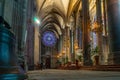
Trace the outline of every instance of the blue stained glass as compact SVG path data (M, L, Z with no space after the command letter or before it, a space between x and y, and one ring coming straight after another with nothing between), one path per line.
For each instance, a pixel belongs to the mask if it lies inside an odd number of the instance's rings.
M51 47L55 45L57 40L55 34L54 33L50 31L47 31L43 33L42 38L42 43L46 46Z

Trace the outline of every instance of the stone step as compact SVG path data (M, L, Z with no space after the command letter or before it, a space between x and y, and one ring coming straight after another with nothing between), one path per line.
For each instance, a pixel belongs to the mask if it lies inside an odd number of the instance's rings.
M89 70L102 71L120 71L120 65L101 65L97 66L83 66L79 69L84 70Z

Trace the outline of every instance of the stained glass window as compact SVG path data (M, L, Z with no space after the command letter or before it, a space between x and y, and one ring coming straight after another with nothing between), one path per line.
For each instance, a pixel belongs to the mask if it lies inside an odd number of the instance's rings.
M50 31L47 31L43 33L42 38L42 42L45 46L52 47L56 44L56 37L54 33Z

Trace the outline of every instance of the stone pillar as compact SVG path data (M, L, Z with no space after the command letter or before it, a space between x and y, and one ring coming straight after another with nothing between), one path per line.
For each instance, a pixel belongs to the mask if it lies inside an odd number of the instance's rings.
M60 54L62 52L63 44L62 45L63 41L63 35L60 35L60 42L59 40L60 48L59 46L60 50L59 48Z
M104 19L103 26L103 31L104 35L103 40L103 48L102 46L104 57L104 65L108 64L108 60L109 48L109 43L108 36L108 32L107 28L108 30L107 17L107 11L106 0L104 0L102 1L103 5L102 3L103 7L103 12L102 16L104 16L104 17L103 21Z
M3 16L4 18L4 12L5 0L0 0L0 16Z
M34 63L35 65L39 63L40 63L40 59L39 46L39 28L36 24L35 26L36 26L34 30L34 36L35 34L34 39L34 48L35 46L34 51Z
M42 45L41 41L42 43L41 38L42 40L40 29L39 31L39 60L41 64L42 60L42 53L41 49L42 51L41 46Z
M110 52L108 62L110 64L120 64L120 0L107 0L107 4L108 18L108 25L109 33L110 47Z
M74 62L75 60L74 47L74 34L73 30L74 29L70 30L70 49L71 57L71 61Z
M66 44L67 40L66 41L67 37L66 34L67 34L66 30L66 26L63 31L63 44L62 42L63 46L62 52L63 60L64 65L66 62L66 56L67 58L66 52L66 48L67 48Z
M79 17L77 13L76 15L76 25L74 29L75 29L74 32L75 30L74 35L75 35L74 38L74 44L75 56L75 60L79 59L78 58L78 55L77 55L79 47L78 44L78 36L79 32L78 34L79 28L78 29L79 23Z
M101 7L101 0L96 0L96 10L97 22L98 26L97 35L98 39L97 37L98 41L99 54L98 52L99 56L99 63L102 64L104 60L103 59L104 55L103 57L102 48L102 20Z
M71 62L71 58L70 49L70 29L71 28L67 27L67 35L66 36L67 40L67 44L66 45L67 48L66 51L67 49L66 53L67 51L68 61Z
M90 65L91 65L90 53L89 48L89 44L90 46L89 41L89 5L88 0L82 0L82 16L83 14L82 21L83 35L83 57L84 61L83 59L84 63L83 64L87 66Z
M70 28L66 26L65 29L65 33L64 31L65 35L65 39L64 37L65 41L65 47L66 57L66 59L67 57L66 62L71 61L70 46L70 34L69 30Z
M0 80L22 80L28 77L24 74L23 68L22 70L18 64L17 53L16 55L15 50L16 46L15 48L16 41L15 36L8 28L9 28L7 22L4 21L2 17L0 17ZM24 63L23 65L20 66L23 67Z

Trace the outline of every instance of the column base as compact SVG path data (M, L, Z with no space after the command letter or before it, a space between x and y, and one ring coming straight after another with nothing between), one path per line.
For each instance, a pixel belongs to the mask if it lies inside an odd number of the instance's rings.
M120 65L120 52L113 52L115 53L110 53L108 57L108 64L111 65Z
M27 78L27 76L22 74L1 74L0 76L0 80L23 80Z
M1 76L0 74L0 80L22 80L27 79L28 75L27 77L27 73L26 75L25 73L21 67L17 66L0 66L0 72Z
M93 64L91 59L89 60L85 60L83 64L85 66L92 66Z

